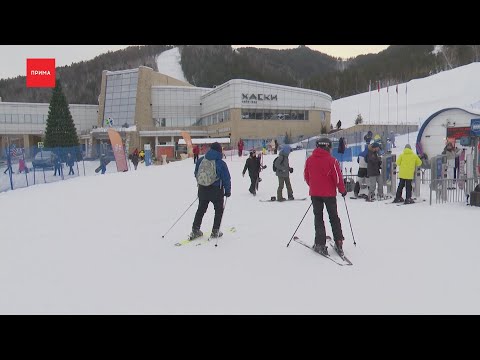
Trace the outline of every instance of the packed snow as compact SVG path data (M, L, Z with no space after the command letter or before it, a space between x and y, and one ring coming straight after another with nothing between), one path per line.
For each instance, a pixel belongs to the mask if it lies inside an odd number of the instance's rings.
M177 46L175 48L165 51L159 54L156 59L157 64L158 72L169 76L181 81L188 83L184 75L183 71L181 67L181 55Z
M272 163L276 155L266 155L263 162L268 166L261 174L262 181L256 198L248 192L250 178L241 176L246 158L229 154L225 160L232 176L232 196L227 199L221 227L225 234L214 247L215 241L196 246L195 242L182 246L174 246L189 235L198 203L193 160L188 159L159 166L140 165L137 171L116 173L113 162L105 175L88 172L92 175L0 193L0 216L3 225L0 246L0 313L5 314L480 314L480 285L477 280L480 264L476 257L480 250L477 233L472 229L480 213L480 208L466 206L462 203L428 205L428 187L422 186L420 198L415 205L397 206L388 201L368 202L337 196L338 210L345 239L344 250L354 265L341 267L293 241L287 245L304 216L296 235L311 245L314 241L314 219L303 174L306 152L298 149L290 154L292 188L296 198L308 197L306 201L258 202L276 195L277 179L272 170ZM434 106L449 107L454 98L458 105L477 102L480 91L473 84L480 76L479 63L409 83L409 113L414 117L437 110ZM357 105L364 112L368 102L368 93L334 102L334 113L341 111L349 115L341 118L345 128L355 119ZM211 231L214 212L211 204L201 224L204 232ZM416 139L416 133L397 137L394 152L398 154L408 140ZM323 216L328 234L332 233L326 212ZM356 162L342 164L342 168L353 168L356 174ZM462 80L467 91L458 92ZM372 94L372 114L375 102Z
M476 62L424 78L412 80L407 83L399 83L397 97L396 84L390 84L387 91L387 87L381 88L379 93L375 79L372 79L372 90L358 95L343 98L332 102L332 108L331 119L334 126L341 119L343 129L354 125L358 114L360 113L365 124L403 124L408 123L421 125L429 116L441 109L452 107L459 107L467 110L478 106L480 99L480 63Z

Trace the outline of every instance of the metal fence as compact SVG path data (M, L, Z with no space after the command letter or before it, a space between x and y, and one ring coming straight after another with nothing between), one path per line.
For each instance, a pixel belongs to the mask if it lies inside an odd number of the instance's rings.
M420 168L420 171L415 173L419 175L419 179L414 179L412 183L412 194L415 194L415 186L420 186L420 196L426 199L427 195L426 194L428 191L429 204L462 203L468 203L470 194L479 183L480 185L480 179L471 178L459 179L450 179L444 178L432 180L431 170ZM357 175L352 174L352 169L347 169L345 166L342 170L345 183L355 183L358 179ZM387 187L387 192L384 188L384 193L388 193L388 189L392 189L391 185L388 181L384 181L384 186ZM396 179L395 189L398 188L399 179ZM351 187L346 191L354 191ZM394 192L390 191L391 195L395 196Z
M59 181L86 175L100 165L98 158L84 159L84 150L82 147L44 148L33 147L27 148L17 148L13 146L9 146L2 149L0 159L0 192L17 189L39 184ZM105 153L106 162L114 160L113 152L105 151L108 149L98 149L100 154Z

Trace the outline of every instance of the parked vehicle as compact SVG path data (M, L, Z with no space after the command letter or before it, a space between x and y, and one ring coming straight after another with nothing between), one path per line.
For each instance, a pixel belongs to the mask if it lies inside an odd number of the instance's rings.
M40 151L35 155L31 165L35 168L54 168L54 160L55 154L51 151Z

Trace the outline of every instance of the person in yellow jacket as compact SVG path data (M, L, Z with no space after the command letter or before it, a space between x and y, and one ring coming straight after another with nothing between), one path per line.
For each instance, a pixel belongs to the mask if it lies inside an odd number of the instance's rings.
M397 157L396 163L400 168L399 175L400 181L397 190L395 200L392 202L397 203L403 202L406 204L410 204L414 203L412 197L412 180L413 180L416 167L420 166L422 163L421 159L413 152L410 145L406 143L404 151ZM402 197L403 188L406 186L406 198L405 201Z

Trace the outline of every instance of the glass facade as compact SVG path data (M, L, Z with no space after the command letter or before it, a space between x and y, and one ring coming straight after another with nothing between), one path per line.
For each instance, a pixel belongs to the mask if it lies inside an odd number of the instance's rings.
M49 104L43 103L11 103L13 102L4 103L0 102L0 132L10 133L11 132L24 133L44 131L45 129L49 108ZM97 124L98 110L98 105L89 105L71 104L69 108L78 133L88 130L91 130L93 126Z
M201 114L201 96L211 89L189 87L159 86L157 87L152 87L152 114L154 126L158 128L167 127L186 127L199 125L199 121Z
M197 124L206 126L207 125L213 125L219 123L230 121L230 110L229 109L222 111L202 117Z
M309 112L306 110L298 110L260 109L242 109L242 120L305 120L309 120L308 116Z
M129 125L134 125L136 100L138 79L138 69L119 73L118 72L106 75L106 93L104 113L104 118L113 120L113 126L121 126L126 123Z

